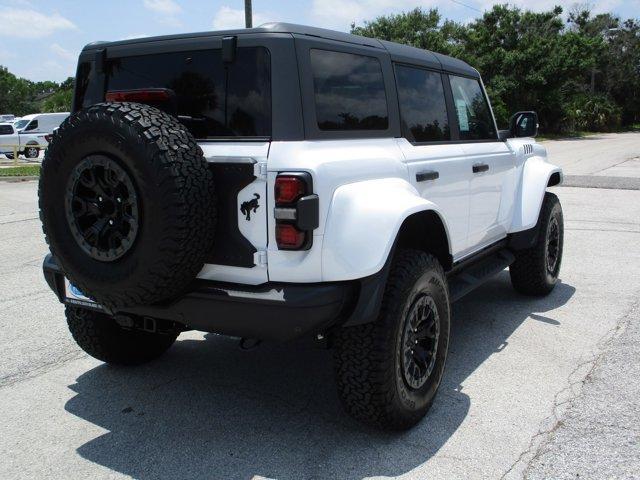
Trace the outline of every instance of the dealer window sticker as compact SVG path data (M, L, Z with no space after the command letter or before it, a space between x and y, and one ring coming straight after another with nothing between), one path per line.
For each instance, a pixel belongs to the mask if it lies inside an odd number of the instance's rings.
M464 99L456 99L456 107L460 130L464 132L469 132L469 124L467 108L466 103Z

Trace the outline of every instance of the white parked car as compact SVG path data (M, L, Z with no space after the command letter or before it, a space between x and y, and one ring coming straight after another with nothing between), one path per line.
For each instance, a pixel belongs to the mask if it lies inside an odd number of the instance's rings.
M563 246L563 216L558 198L546 189L561 182L562 170L548 162L545 148L534 141L538 126L534 111L514 114L509 130L499 132L479 72L460 60L390 42L290 24L270 24L254 29L94 44L85 47L79 59L74 112L54 135L42 168L39 194L42 224L52 253L44 261L45 279L66 308L68 326L76 342L93 357L114 364L139 364L161 355L183 330L193 329L242 337L244 347L263 339L284 341L308 335L333 347L338 392L347 411L358 419L389 429L406 429L420 420L430 408L443 375L449 341L451 303L508 267L514 289L528 295L547 295L558 282Z
M28 158L33 159L38 157L40 150L46 148L48 144L48 140L55 129L70 115L67 111L62 113L44 113L28 115L20 118L13 123L18 135L16 143L20 146L18 152ZM11 158L13 154L6 155Z

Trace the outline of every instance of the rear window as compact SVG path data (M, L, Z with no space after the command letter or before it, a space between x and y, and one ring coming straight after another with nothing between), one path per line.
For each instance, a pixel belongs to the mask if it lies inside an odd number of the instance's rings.
M410 141L418 143L425 142L450 140L450 131L442 77L440 73L397 64L395 68L403 135Z
M171 104L161 106L177 117L198 139L234 137L269 137L271 133L271 93L269 52L263 47L242 47L237 49L236 60L227 66L222 61L221 50L205 50L124 57L108 61L107 68L107 91L152 88L162 88L171 91Z
M314 87L316 112L318 128L322 130L386 130L388 126L388 111L382 70L379 60L373 57L340 52L312 49L310 53Z
M0 135L9 135L14 133L13 127L10 125L0 125Z

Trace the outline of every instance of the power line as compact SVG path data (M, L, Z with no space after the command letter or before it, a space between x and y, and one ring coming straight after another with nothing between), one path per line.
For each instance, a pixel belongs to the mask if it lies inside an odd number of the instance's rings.
M452 2L457 4L468 8L478 12L483 14L482 10L479 9L464 3L457 0L449 0Z

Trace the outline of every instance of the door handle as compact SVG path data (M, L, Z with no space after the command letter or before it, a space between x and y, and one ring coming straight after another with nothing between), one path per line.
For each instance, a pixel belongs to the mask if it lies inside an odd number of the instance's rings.
M416 180L417 182L421 182L431 180L435 180L439 178L439 172L430 170L427 171L416 173Z
M474 174L475 173L480 173L485 172L489 170L489 165L487 164L474 164L472 168Z

